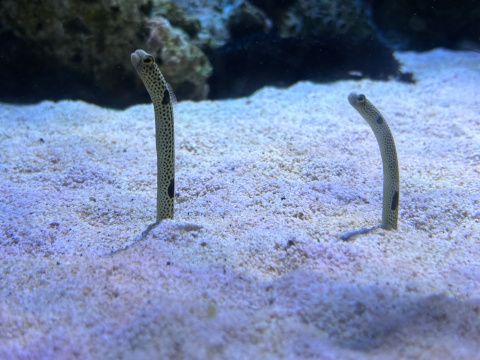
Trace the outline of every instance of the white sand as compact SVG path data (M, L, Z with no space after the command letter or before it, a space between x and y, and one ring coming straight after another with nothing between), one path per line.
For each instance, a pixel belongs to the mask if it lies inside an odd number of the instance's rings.
M417 78L416 86L396 82L346 81L329 84L299 83L286 90L266 88L247 98L226 101L182 102L176 108L177 171L176 221L164 221L145 240L134 243L155 218L156 188L153 105L149 104L118 112L75 101L47 102L30 106L0 105L0 358L14 359L388 359L480 359L480 54L438 50L424 54L400 53L396 55ZM347 242L339 241L339 234L380 223L383 179L379 149L370 127L346 101L350 90L364 93L383 112L395 136L401 168L400 218L398 231L376 230Z

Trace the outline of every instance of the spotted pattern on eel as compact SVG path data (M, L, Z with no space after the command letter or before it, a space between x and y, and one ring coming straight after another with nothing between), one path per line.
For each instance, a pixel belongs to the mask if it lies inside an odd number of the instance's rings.
M157 159L157 212L156 221L157 223L164 219L173 219L174 215L175 160L174 137L174 120L172 102L174 96L170 86L166 82L153 57L142 50L136 50L131 56L131 60L133 65L143 82L153 102L155 115L155 128Z
M383 195L382 227L386 229L397 229L398 219L398 211L400 190L399 185L400 180L397 153L393 136L389 127L385 119L379 111L363 94L358 94L353 92L348 95L348 100L355 110L365 119L372 129L379 145L383 164L383 177L384 175Z

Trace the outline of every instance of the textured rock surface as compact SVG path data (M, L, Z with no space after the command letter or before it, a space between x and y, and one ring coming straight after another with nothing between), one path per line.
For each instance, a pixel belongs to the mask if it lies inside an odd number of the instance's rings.
M200 49L189 42L188 37L183 31L170 25L169 21L163 18L153 18L148 23L150 33L146 43L147 51L155 57L165 78L171 84L178 99L188 99L199 100L207 98L208 92L207 78L211 75L212 69L210 62L205 55Z
M140 242L134 242L155 216L155 155L153 106L140 105L119 112L75 101L46 102L28 107L0 104L0 358L83 359L405 359L479 359L480 349L480 190L478 184L480 165L480 116L478 104L479 54L438 51L422 54L397 54L407 69L418 74L416 86L394 82L346 81L323 85L304 82L285 90L266 88L248 98L224 101L180 102L177 108L177 192L175 221L165 221ZM397 145L402 176L399 231L377 230L346 243L339 241L339 234L381 222L382 171L378 146L369 126L348 103L347 94L353 90L364 92L389 120Z
M191 40L203 48L214 49L230 41L254 34L260 34L272 30L283 37L320 36L324 35L333 36L349 34L362 38L374 35L375 31L369 22L369 17L357 0L305 0L274 2L263 0L248 1L244 0L221 0L217 1L201 0L180 0L175 3L192 17L198 19L200 23L200 31L197 38ZM167 7L165 0L157 0L155 5L162 9ZM174 21L174 16L167 16L170 21ZM161 14L168 14L166 10Z
M130 96L133 83L137 81L131 67L129 53L143 43L145 35L144 31L149 11L148 0L132 1L104 1L100 2L82 1L52 1L4 0L0 6L1 37L2 67L2 83L10 84L10 91L20 91L28 94L30 87L38 87L45 92L44 96L53 95L80 97L90 101L97 101L106 95L110 98L114 96L120 99ZM24 82L26 89L18 88L18 82ZM40 99L42 94L37 94Z
M139 48L146 48L147 39L149 47L160 55L164 63L162 70L172 78L166 77L178 91L178 96L193 99L204 99L208 91L206 83L211 67L203 53L189 42L186 35L170 26L164 19L149 21L151 2L147 0L135 1L105 1L99 2L83 1L41 2L6 0L0 4L0 31L2 68L0 72L5 89L1 97L8 99L22 98L23 93L29 94L32 89L37 89L32 100L47 98L79 98L92 102L119 107L139 101L145 101L149 98L130 64L130 53ZM19 86L19 82L24 84L25 88Z
M198 26L191 39L192 43L204 49L215 49L225 44L230 41L252 34L260 33L269 31L272 27L272 23L262 10L250 4L250 2L245 0L220 0L216 1L206 0L177 0L173 6L169 0L154 0L153 12L166 17L172 24L176 24L187 32L191 26L188 22L188 19L196 19Z
M225 46L239 46L246 37L272 34L302 42L303 48L297 53L291 53L287 60L302 68L303 54L313 48L319 38L335 39L339 36L348 36L360 41L378 38L378 27L384 39L403 49L427 49L438 46L478 48L480 34L478 2L467 0L457 2L437 1L432 5L431 1L291 0L280 1L264 0L151 0L56 1L3 0L0 4L0 83L0 100L14 102L33 102L45 99L80 99L108 106L124 108L132 104L147 101L148 97L129 62L129 54L137 48L153 51L165 65L161 68L181 99L204 99L209 91L207 83L212 68L204 53ZM236 74L236 67L224 62L220 70L227 70L231 76ZM260 45L274 56L276 48L266 41ZM257 75L248 72L247 79Z
M359 1L355 0L306 0L286 1L278 6L273 6L272 2L268 0L255 0L252 2L263 8L274 20L275 25L281 35L288 37L303 36L322 36L326 35L333 36L343 35L347 34L361 38L369 36L375 36L376 32L370 22L370 18Z

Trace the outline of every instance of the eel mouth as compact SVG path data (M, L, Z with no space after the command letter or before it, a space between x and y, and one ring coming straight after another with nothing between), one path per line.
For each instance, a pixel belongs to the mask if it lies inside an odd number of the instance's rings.
M140 56L136 53L138 52L135 52L131 54L131 60L132 64L136 67L140 64L141 60Z
M357 103L357 99L359 95L355 92L351 92L348 96L348 100L350 104L354 107L355 107Z

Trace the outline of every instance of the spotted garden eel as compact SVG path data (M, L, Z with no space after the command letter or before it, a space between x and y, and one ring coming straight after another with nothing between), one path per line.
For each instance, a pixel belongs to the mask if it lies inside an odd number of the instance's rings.
M174 139L174 120L172 102L175 99L170 86L165 80L153 57L142 50L136 50L131 56L131 60L133 65L143 82L153 102L155 115L155 128L157 159L157 209L156 224L165 219L173 219L174 215L175 160Z
M382 222L381 227L387 229L397 229L399 198L400 193L399 184L400 178L397 154L394 139L390 129L385 119L376 107L367 99L365 95L352 92L348 97L349 102L356 111L365 119L372 129L379 145L383 164L383 174L384 178L383 189L383 201ZM342 236L342 240L347 240L350 236L369 231L370 229L363 229Z

